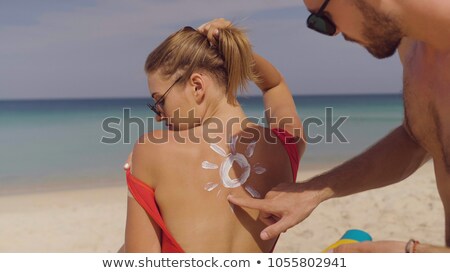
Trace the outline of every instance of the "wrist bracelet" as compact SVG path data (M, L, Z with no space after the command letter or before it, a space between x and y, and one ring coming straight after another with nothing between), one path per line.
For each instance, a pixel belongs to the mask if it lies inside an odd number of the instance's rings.
M416 248L419 243L419 241L412 239L411 239L406 243L405 248L405 253L416 253Z

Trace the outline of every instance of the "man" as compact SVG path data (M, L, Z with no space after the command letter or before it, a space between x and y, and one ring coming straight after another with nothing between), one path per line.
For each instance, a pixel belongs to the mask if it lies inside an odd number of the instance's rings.
M430 0L304 0L306 6L312 14L307 21L308 27L330 36L342 33L345 39L362 45L376 58L390 57L398 50L404 72L404 88L403 92L405 112L404 123L363 153L328 172L301 184L284 184L275 188L262 200L229 196L229 201L237 205L261 210L260 218L270 226L261 232L261 239L273 238L302 221L323 201L397 183L408 177L427 161L433 158L437 185L444 206L446 231L446 246L450 247L450 1ZM335 251L353 252L450 252L450 248L426 245L411 239L409 243L393 241L372 242L341 246Z

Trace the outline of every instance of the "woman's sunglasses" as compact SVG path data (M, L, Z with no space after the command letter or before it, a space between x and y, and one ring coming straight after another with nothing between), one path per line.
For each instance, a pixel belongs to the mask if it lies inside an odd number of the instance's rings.
M167 91L163 93L163 94L154 104L148 103L147 102L147 106L157 115L160 116L162 115L162 111L160 109L162 108L161 105L169 92L182 78L183 77L179 77L167 90Z
M336 26L324 13L324 11L328 4L330 0L325 0L325 1L317 13L312 13L307 19L307 24L308 28L312 29L320 33L331 36L335 35L336 31Z

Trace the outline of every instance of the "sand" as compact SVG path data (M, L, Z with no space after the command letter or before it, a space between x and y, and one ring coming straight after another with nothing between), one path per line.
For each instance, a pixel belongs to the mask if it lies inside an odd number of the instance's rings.
M123 242L125 225L127 189L124 182L124 186L104 187L99 188L57 191L41 193L18 194L10 196L0 196L0 252L116 252ZM275 252L319 252L327 246L335 241L348 229L362 229L370 233L375 240L408 240L413 237L421 242L444 246L444 211L437 192L432 163L427 163L413 175L404 181L395 185L343 198L330 200L320 205L309 218L280 237ZM320 173L326 169L302 170L299 174L299 181Z

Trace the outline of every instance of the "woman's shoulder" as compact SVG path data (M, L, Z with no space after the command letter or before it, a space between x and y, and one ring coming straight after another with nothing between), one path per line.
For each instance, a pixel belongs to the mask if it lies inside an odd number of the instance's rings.
M152 179L152 174L154 174L155 170L158 170L158 165L162 160L171 144L170 137L168 133L163 130L155 130L141 135L135 143L133 149L131 163L131 171L133 175L142 181L144 181L151 186L154 187L153 183L151 183Z
M143 144L147 146L160 145L170 144L173 140L173 131L167 130L153 130L155 131L148 132L140 136L136 143L139 144Z
M135 141L134 149L137 149L145 151L149 151L149 150L154 152L160 150L158 149L163 149L167 151L172 147L176 148L179 144L186 144L190 142L189 135L185 132L180 131L162 130L153 130L155 131L148 132L140 136L136 142Z
M190 133L182 131L160 130L153 130L155 131L148 132L140 136L138 140L135 143L133 149L133 158L140 161L145 162L152 162L155 157L162 159L165 157L173 157L174 153L180 154L182 150L189 149L192 147L189 144L196 142L191 139Z

